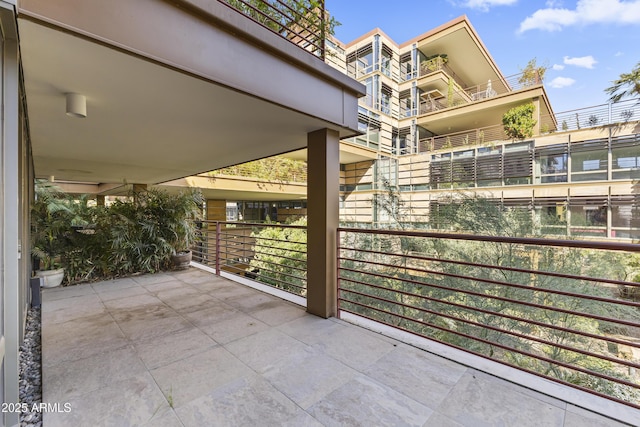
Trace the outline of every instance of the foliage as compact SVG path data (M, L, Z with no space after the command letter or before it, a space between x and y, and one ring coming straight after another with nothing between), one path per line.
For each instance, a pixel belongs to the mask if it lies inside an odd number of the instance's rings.
M283 184L289 182L306 182L307 172L307 163L304 161L275 156L228 167L211 172L210 175L214 177L218 175L243 176L255 178L271 182L278 182Z
M617 102L626 97L640 96L640 62L628 73L624 73L620 74L619 78L613 81L611 86L605 89L605 92L610 96L609 101L613 102Z
M121 276L130 274L155 272L170 267L170 256L178 251L186 250L194 244L197 235L196 222L201 217L202 196L200 192L192 190L174 193L153 189L133 194L127 198L116 201L108 207L92 205L87 196L80 196L73 199L59 191L54 192L55 197L45 194L46 198L39 195L33 207L33 230L34 245L32 251L36 256L49 253L56 256L43 257L46 263L49 258L64 266L67 283ZM50 249L35 243L41 241L42 236L46 237L45 241L52 243ZM36 188L38 194L43 190L40 182ZM45 220L50 222L49 229L42 226Z
M638 321L640 316L636 308L564 295L570 293L590 297L616 299L617 288L600 284L596 281L575 279L571 275L622 280L636 272L637 260L625 262L626 254L574 248L560 248L497 242L360 234L346 235L341 246L355 249L341 253L341 293L348 302L340 302L343 308L412 332L529 370L583 386L628 401L640 398L639 393L632 388L561 366L565 364L635 382L624 365L580 353L585 350L606 357L627 358L604 340L585 337L579 333L617 337L632 341L637 333L625 327L574 313L579 312L595 316ZM493 236L527 236L538 233L538 226L528 209L506 209L483 198L461 196L454 199L448 209L441 211L453 230ZM539 272L563 273L561 277L545 275ZM370 250L384 254L377 258Z
M60 256L65 253L69 239L74 231L73 226L83 225L83 220L76 215L73 205L65 193L52 183L44 180L35 180L35 199L31 208L31 252L40 262L41 270L48 270L61 267Z
M447 102L447 107L451 107L454 106L454 102L455 88L454 81L452 77L449 77L448 83Z
M533 103L529 103L514 107L507 111L503 116L502 121L505 133L511 138L516 139L524 139L533 136L533 129L537 122L534 118L535 107Z
M251 234L255 239L255 254L250 263L250 267L254 273L256 279L275 287L302 296L306 296L306 259L307 233L306 228L289 228L274 226L268 226ZM306 227L308 220L304 217L294 221L292 225Z
M537 65L537 58L532 58L522 70L521 68L521 74L519 78L518 83L526 87L538 84L542 84L546 72L549 67L545 65Z
M335 18L325 13L322 0L281 0L274 2L263 0L223 0L229 5L275 32L292 41L303 46L303 42L311 43L306 49L316 54L326 38L335 34L335 27L341 24Z

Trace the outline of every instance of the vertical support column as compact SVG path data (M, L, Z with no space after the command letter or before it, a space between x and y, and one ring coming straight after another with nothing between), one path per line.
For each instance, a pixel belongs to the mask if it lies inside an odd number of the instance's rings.
M103 195L97 195L96 198L96 202L97 206L101 206L104 207L105 205L105 196Z
M21 286L25 288L21 292L26 292L26 283L20 283L20 257L19 253L20 231L20 207L19 142L18 45L16 39L5 39L3 44L2 59L2 121L0 122L2 131L1 187L2 193L2 256L3 324L3 332L5 340L5 355L3 364L4 386L3 402L19 402L19 349L23 320L20 315L21 311L20 302ZM18 425L19 413L4 413L4 425Z
M308 164L307 203L308 213L307 242L307 312L326 318L336 315L336 235L339 222L339 178L340 174L339 157L339 137L337 132L329 129L322 129L308 134L307 139Z

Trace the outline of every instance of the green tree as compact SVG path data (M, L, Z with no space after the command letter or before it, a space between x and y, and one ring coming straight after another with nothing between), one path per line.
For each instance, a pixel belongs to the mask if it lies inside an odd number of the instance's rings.
M534 58L529 61L525 67L520 70L521 72L518 82L522 85L526 87L538 84L542 84L545 75L548 68L548 65L537 65L537 58Z
M605 92L610 96L609 100L612 102L617 102L626 97L640 96L640 62L628 73L624 73L620 74L619 78L613 81L613 85L605 89Z
M534 118L535 107L533 103L528 103L509 109L503 116L502 121L504 128L504 130L508 137L515 139L524 139L533 136L533 130L537 122Z
M298 228L280 227L274 225L265 227L252 233L255 239L254 250L254 256L250 262L251 274L258 280L277 288L302 296L306 296L306 253L307 235L306 228ZM291 225L306 227L308 220L304 217L294 221Z

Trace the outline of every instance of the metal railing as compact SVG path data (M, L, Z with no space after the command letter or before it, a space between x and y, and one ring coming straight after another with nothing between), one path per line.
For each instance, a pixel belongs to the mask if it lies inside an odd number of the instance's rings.
M193 261L214 268L218 276L222 271L252 280L300 296L306 296L306 272L307 268L306 257L306 226L265 223L255 223L212 221L202 221L199 242L193 250Z
M313 1L267 0L258 1L244 0L218 0L248 17L262 26L270 30L316 56L324 60L325 56L325 40L330 24L326 19L324 0Z
M640 120L640 99L630 99L614 103L609 103L558 113L554 117L541 115L540 120L540 129L541 135L533 135L535 137L555 132L573 131L632 122ZM444 149L468 146L513 141L505 134L503 124L496 124L491 126L476 128L458 132L420 139L418 149L419 153ZM557 123L558 129L550 128L547 123Z
M521 73L506 77L504 81L489 81L467 87L461 84L446 64L441 64L436 62L431 68L421 68L421 77L425 71L433 72L432 68L445 71L457 84L453 85L447 95L427 99L420 102L418 114L420 115L481 101L507 93L541 85L544 84L538 73Z
M640 284L628 280L621 266L630 265L624 261L640 252L640 245L532 238L521 238L346 228L339 228L338 236L338 313L350 313L585 391L640 409Z

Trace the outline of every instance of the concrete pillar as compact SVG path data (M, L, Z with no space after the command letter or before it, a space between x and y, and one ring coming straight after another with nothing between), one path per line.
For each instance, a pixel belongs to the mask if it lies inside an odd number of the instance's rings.
M326 318L336 315L336 235L339 222L339 178L340 174L339 153L339 136L337 132L329 129L322 129L308 134L307 146L308 158L307 207L308 212L307 261L307 312Z
M0 121L0 185L1 189L0 200L3 209L0 215L0 233L2 237L0 252L0 280L2 308L2 336L0 340L4 343L1 347L4 351L2 363L2 402L19 403L19 351L24 325L25 296L28 283L20 280L20 259L23 254L28 254L29 237L20 235L20 188L22 183L20 178L19 107L19 67L17 38L3 39L1 71L2 75L2 117ZM0 28L5 32L12 28L11 20L15 20L11 6L0 0ZM3 419L3 426L17 426L19 422L19 413L7 411L0 415Z
M105 205L105 196L103 195L97 195L96 198L96 202L97 206L101 206L104 207Z

